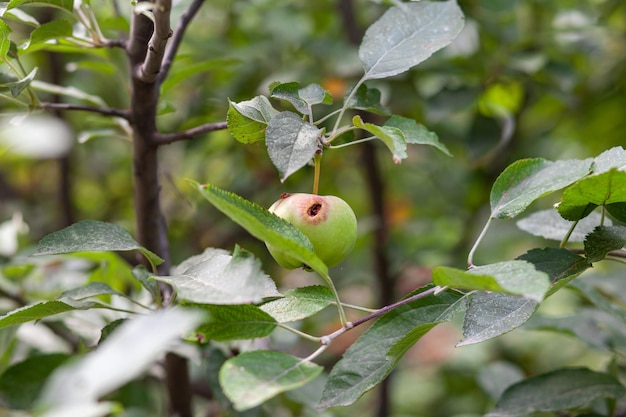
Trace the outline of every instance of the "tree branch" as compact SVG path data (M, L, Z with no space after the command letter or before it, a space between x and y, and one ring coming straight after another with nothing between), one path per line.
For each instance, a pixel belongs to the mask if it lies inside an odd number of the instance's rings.
M170 144L174 142L192 139L194 137L206 133L226 129L228 124L225 122L217 122L215 123L211 123L205 124L183 131L166 134L157 133L153 139L153 143L157 145L163 145Z
M171 39L167 46L163 60L160 73L159 73L157 82L160 84L164 81L168 74L175 56L184 37L185 32L188 26L199 10L205 0L193 0L186 11L182 14Z
M164 53L167 43L172 34L170 24L171 0L156 0L153 10L154 24L154 29L151 37L148 43L148 47L144 62L138 69L137 77L146 83L151 83L155 82L159 74Z
M120 117L124 119L129 120L130 118L130 114L128 110L117 109L113 108L104 108L92 106L63 103L44 102L39 104L40 108L47 110L78 111L82 111L96 113L101 114L107 116L111 116Z

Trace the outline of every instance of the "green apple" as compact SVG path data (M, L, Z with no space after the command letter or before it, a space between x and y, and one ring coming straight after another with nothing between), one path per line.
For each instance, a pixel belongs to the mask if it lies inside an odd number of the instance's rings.
M357 232L357 222L355 214L349 205L341 198L334 196L322 196L313 194L297 193L292 194L284 193L268 210L274 214L290 223L303 233L311 242L317 256L329 267L339 264L351 251L356 240ZM279 264L288 269L293 269L301 267L308 268L303 263L272 246L267 244L269 252Z

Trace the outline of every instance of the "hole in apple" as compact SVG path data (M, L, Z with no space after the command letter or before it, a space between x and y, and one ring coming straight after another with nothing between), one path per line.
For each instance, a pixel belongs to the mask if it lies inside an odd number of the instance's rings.
M311 205L307 211L307 214L311 217L315 217L320 211L322 207L322 204L318 203L315 203Z

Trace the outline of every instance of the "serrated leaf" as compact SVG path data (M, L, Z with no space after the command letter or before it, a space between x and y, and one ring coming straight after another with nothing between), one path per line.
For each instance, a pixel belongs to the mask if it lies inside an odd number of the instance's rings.
M30 357L18 363L14 364L4 371L0 379L0 399L12 409L31 409L46 380L51 373L55 369L72 356L65 354L55 353L53 354L42 354Z
M271 119L267 127L266 134L266 143L269 155L272 162L278 170L281 175L281 182L283 182L292 174L309 163L320 148L320 139L323 133L321 129L311 123L305 121L295 113L289 112L282 112Z
M10 0L7 6L7 10L25 5L51 6L59 8L65 10L69 12L73 12L73 0Z
M433 270L432 279L435 284L441 286L448 286L453 288L484 291L492 291L521 296L538 301L542 301L550 286L548 275L538 270L529 262L514 260L476 267L466 271L449 267L438 267Z
M424 2L403 3L399 6L392 7L386 11L384 15L368 28L359 49L359 57L365 68L365 79L377 79L389 77L402 73L425 60L435 52L451 43L461 30L464 24L464 16L456 1L436 2Z
M311 84L301 88L299 82L291 82L287 83L277 83L270 86L270 93L272 97L287 101L293 105L296 110L302 114L311 115L310 107L317 104L332 104L332 97L329 92L325 90L318 84Z
M328 277L328 268L323 262L313 251L313 247L308 238L292 225L284 220L271 213L266 209L235 194L220 189L210 184L202 185L192 181L192 183L202 195L218 209L249 232L253 236L276 248L287 255L299 260L324 277Z
M45 23L36 28L31 32L29 40L23 45L21 47L26 53L45 48L47 44L50 40L71 37L73 32L72 25L68 20L62 19L56 19Z
M199 305L197 306L210 313L209 318L195 331L201 341L215 340L219 341L252 339L266 337L276 328L276 320L257 306L247 304L245 305Z
M417 123L415 120L399 116L394 115L385 122L385 126L395 127L401 130L407 144L414 144L429 145L434 147L451 158L452 155L444 144L440 143L437 135L427 129L422 125Z
M537 211L527 217L520 220L516 223L517 227L535 236L539 236L548 239L562 241L568 234L574 222L563 219L556 210L551 209ZM589 216L579 221L574 229L568 237L568 242L583 242L587 234L592 232L594 228L602 222L602 217L600 213L592 212ZM613 225L610 219L603 219L605 225Z
M265 139L265 133L267 125L272 118L280 112L274 109L268 99L264 96L257 96L250 100L236 103L229 100L229 109L227 113L227 125L229 133L238 141L247 144L257 142Z
M375 136L383 142L391 152L394 163L400 163L402 159L407 158L406 147L407 149L406 141L403 133L399 128L388 126L380 126L370 123L365 123L358 115L353 117L353 125L358 128L365 130Z
M207 248L202 254L191 257L173 269L171 275L155 277L159 281L166 282L175 288L178 298L192 303L213 304L238 304L259 303L263 298L280 296L273 281L262 271L260 261L249 252L236 247L232 255L225 250L212 248Z
M34 304L22 307L11 311L0 317L0 329L25 323L31 321L39 320L51 316L69 311L78 310L84 310L94 308L100 308L107 307L102 304L94 301L79 301L68 298L60 298L62 299L44 301Z
M612 168L600 174L590 176L582 179L573 184L564 191L560 202L557 208L560 215L568 220L575 221L585 217L598 206L607 205L626 202L626 172Z
M624 394L624 389L618 380L608 374L592 371L586 368L565 368L528 378L507 388L496 404L495 409L486 415L490 417L505 417L526 416L535 412L563 411L583 406L601 398L621 398Z
M535 200L567 186L575 182L589 173L592 163L592 159L582 160L569 160L552 162L540 158L519 160L508 166L496 180L492 188L490 198L492 218L513 218L525 210Z
M450 320L462 302L462 294L450 290L438 295L429 295L393 310L379 318L344 354L341 360L332 368L325 386L319 408L325 408L352 404L364 393L379 384L394 368L407 348L409 343L413 343L430 328L439 323ZM433 287L424 287L419 292L425 291Z
M352 95L352 90L347 91L344 100L349 100L345 103L347 108L365 111L384 116L391 114L389 110L381 104L381 91L375 88L368 88L365 84L361 84L354 95Z
M52 255L78 252L109 251L125 251L138 250L156 266L164 261L155 254L138 244L125 229L114 224L91 220L85 220L69 226L59 231L51 233L40 240L37 250L33 255Z
M544 249L532 249L517 259L531 263L538 270L547 274L552 285L546 295L546 297L554 293L590 267L590 265L586 259L566 249L556 248L548 248Z
M334 296L332 292L328 287L322 286L307 286L285 291L282 298L270 301L260 306L261 309L269 314L277 321L281 323L297 321L313 315L335 302Z
M584 246L587 260L591 263L602 260L612 251L622 249L626 244L626 227L622 226L598 226L592 233L588 235L584 242Z
M244 353L226 361L220 370L219 377L220 383L226 395L233 403L236 410L241 411L247 410L261 404L280 393L300 387L311 381L321 374L323 368L313 363L276 351L255 351Z
M201 316L197 312L176 308L167 310L161 310L127 320L96 349L78 360L56 370L47 383L41 398L41 406L63 406L81 404L97 400L145 372L151 364L168 351L180 339L181 335L190 331L200 322Z
M463 323L463 339L456 346L463 346L482 342L506 333L522 325L532 316L538 305L537 301L528 298L498 293L476 292L471 299Z

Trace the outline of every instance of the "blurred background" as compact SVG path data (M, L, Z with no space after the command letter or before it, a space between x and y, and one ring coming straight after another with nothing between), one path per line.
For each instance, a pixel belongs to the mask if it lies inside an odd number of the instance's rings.
M519 158L571 159L592 157L626 141L626 4L621 0L558 0L554 1L458 0L466 16L465 28L454 43L404 75L367 84L381 90L384 103L393 113L418 120L434 132L453 154L451 158L430 147L412 145L407 159L396 166L382 143L371 143L324 152L320 193L338 195L351 204L359 220L359 237L353 254L331 272L346 302L373 307L389 304L429 281L432 267L443 265L465 268L468 252L489 215L489 193L494 180L505 167ZM271 81L317 83L332 92L336 105L317 112L333 111L362 73L357 46L364 30L390 6L383 2L360 0L314 1L261 0L240 2L215 0L205 3L191 26L162 91L159 128L165 134L225 119L228 104L267 94ZM51 269L36 274L27 255L42 236L85 218L109 221L134 231L131 154L127 125L111 117L81 112L37 112L27 117L25 107L0 97L0 264L6 281L20 282L42 298L56 296L61 285L51 285ZM482 415L499 392L498 375L506 380L564 364L604 364L609 356L573 337L522 329L479 346L453 347L463 337L459 322L436 327L410 351L387 384L349 408L327 411L331 415L462 417ZM162 204L168 225L174 264L211 246L232 250L236 243L255 254L281 289L320 283L303 271L286 271L276 264L261 243L193 193L185 179L209 182L269 208L282 192L312 192L313 167L305 168L281 183L262 143L246 145L237 142L224 130L161 147ZM21 60L27 71L37 66L39 80L74 88L109 107L127 108L129 86L124 54L121 49L59 50L33 50ZM550 245L517 229L514 221L496 221L474 258L477 264L514 258L534 247ZM97 1L91 2L106 37L116 39L128 32L128 5ZM546 303L540 313L547 315L566 314L584 302L576 293L564 291ZM326 320L317 318L306 324L315 335L337 328L332 311ZM359 331L355 331L338 340L324 360L334 362ZM288 396L307 396L307 391L283 396L276 415L298 414ZM30 28L16 23L11 37L18 45L28 40ZM174 4L173 27L188 4L184 0ZM531 209L551 207L559 196L539 200ZM91 269L80 264L75 272L79 282ZM51 93L41 93L42 101L68 100ZM276 341L296 350L295 342L278 335ZM58 12L31 11L43 21ZM0 310L7 310L11 303L0 302ZM124 276L116 286L130 285ZM598 267L593 273L614 274Z

